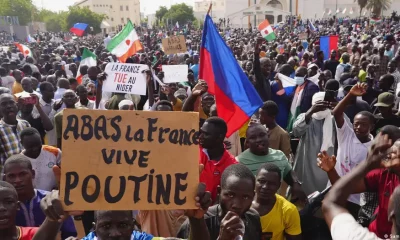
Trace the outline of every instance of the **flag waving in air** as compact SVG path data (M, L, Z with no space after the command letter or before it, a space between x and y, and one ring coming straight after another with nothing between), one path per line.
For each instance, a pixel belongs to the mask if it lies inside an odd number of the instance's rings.
M85 65L89 67L96 66L97 64L96 55L86 48L84 48L83 53L81 57L81 60L77 74L77 80L79 84L82 84L82 77L83 77L80 72L80 68Z
M138 51L142 50L143 48L138 36L131 21L128 21L128 22L122 31L112 38L112 40L108 43L107 48L110 52L118 57L119 61L125 63L127 58L132 56L133 55Z
M76 23L70 30L70 32L74 33L78 36L82 37L85 31L88 26L88 24L84 23Z
M320 48L322 52L323 50L324 56L324 60L326 60L330 58L331 51L333 50L337 50L338 49L338 45L339 37L337 36L333 36L321 36L320 39Z
M27 38L27 42L30 43L36 42L36 40L29 34Z
M277 38L276 37L276 36L271 25L270 25L268 20L267 19L265 20L259 24L258 29L260 32L263 38L264 38L268 41L272 41Z
M218 116L222 118L226 122L228 127L227 136L229 136L240 128L253 114L262 105L262 101L256 90L239 65L232 52L221 37L210 16L207 14L205 19L200 52L200 60L199 78L205 80L208 85L208 91L215 96L218 112Z
M310 30L315 32L316 30L316 29L312 22L311 22L309 19L308 24Z
M23 44L15 43L15 45L24 56L25 57L29 56L30 57L34 56L32 54L32 53L31 49L27 46Z

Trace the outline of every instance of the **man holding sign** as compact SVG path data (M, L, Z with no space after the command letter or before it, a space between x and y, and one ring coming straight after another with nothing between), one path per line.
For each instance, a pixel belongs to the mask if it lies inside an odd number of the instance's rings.
M146 75L142 72L148 69L148 66L143 64L114 63L109 63L106 65L105 72L107 75L107 79L103 84L102 91L105 92L121 93L130 94L146 95Z
M95 216L94 231L87 235L83 240L161 240L167 238L155 237L144 232L135 231L134 220L132 216L132 211L118 211L106 210L104 211L96 211ZM43 211L47 216L46 220L36 234L33 240L54 240L58 234L58 230L64 220L68 218L69 215L78 214L80 212L67 212L63 210L62 203L59 199L58 195L58 191L54 191L42 200L41 205ZM208 230L203 218L208 208L211 204L211 194L205 191L205 184L200 183L198 187L198 192L195 199L197 209L189 210L185 210L185 214L189 219L191 229L190 238L192 240L209 240L210 238ZM77 238L71 238L68 240L73 240ZM59 173L59 169L54 171ZM59 168L56 165L54 169Z

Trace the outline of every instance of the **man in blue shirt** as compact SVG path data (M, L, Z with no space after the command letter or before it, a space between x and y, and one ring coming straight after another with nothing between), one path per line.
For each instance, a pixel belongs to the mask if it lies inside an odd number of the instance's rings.
M33 186L33 179L35 176L35 172L32 168L32 165L29 159L25 155L19 154L18 155L14 155L7 159L4 165L4 180L14 186L18 193L19 207L16 217L16 225L23 227L39 227L45 221L46 217L40 207L40 202L49 192L43 190L35 189ZM72 236L73 237L77 237L77 232L72 218L68 217L63 223L60 228L62 240Z
M195 82L196 81L198 80L199 70L199 56L198 54L194 54L193 57L193 63L194 63L191 67L190 69L193 71L193 74L195 78Z

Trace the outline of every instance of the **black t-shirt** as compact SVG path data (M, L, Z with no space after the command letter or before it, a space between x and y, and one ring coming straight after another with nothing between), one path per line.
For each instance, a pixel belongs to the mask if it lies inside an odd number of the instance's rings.
M375 136L379 133L384 126L391 125L398 127L400 127L400 116L395 115L391 118L386 119L382 118L381 114L377 114L379 115L375 115L376 119L375 127L372 133Z
M350 120L352 124L353 123L355 115L362 111L366 111L371 112L371 108L369 104L365 101L364 100L356 99L356 102L346 107L346 108L344 112Z
M31 127L35 128L39 132L41 136L42 144L44 144L44 139L45 133L46 133L44 128L40 117L35 119L32 116L28 119L27 120L31 126Z
M326 60L324 65L325 69L326 70L330 70L334 79L335 76L337 67L339 65L339 61L335 60L334 60L328 59L330 60Z
M251 208L244 214L243 220L245 224L245 233L242 240L257 240L261 239L262 230L261 226L260 217L257 211ZM219 204L214 206L210 207L204 217L208 230L210 234L210 239L215 240L218 238L220 230L220 220L218 215L222 210ZM187 239L190 237L190 226L188 218L182 225L179 231L177 236L178 238Z

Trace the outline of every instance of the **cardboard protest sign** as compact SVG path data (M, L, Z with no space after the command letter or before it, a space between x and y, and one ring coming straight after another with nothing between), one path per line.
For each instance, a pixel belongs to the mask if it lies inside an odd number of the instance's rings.
M164 73L164 83L182 82L189 81L187 80L188 70L188 65L163 65L162 69Z
M180 36L171 36L167 38L162 39L162 43L163 51L168 55L170 54L183 53L187 52L187 50L185 38L183 35L178 35Z
M106 80L104 81L102 90L105 92L111 92L133 94L146 95L146 74L142 71L148 69L148 66L143 64L138 64L116 63L108 63L106 66L105 71L108 75Z
M307 38L307 33L299 33L299 39L302 40L306 40Z
M195 198L199 181L198 113L143 111L113 111L73 109L65 109L63 117L63 126L62 143L63 159L61 165L60 197L66 210L150 210L173 209L195 209Z

